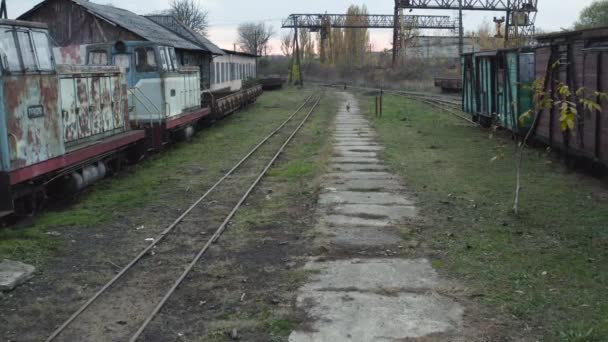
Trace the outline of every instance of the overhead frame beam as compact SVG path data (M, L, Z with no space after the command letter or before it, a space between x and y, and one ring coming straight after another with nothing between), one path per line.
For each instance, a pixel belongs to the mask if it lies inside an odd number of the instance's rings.
M319 30L323 28L327 19L331 28L344 28L355 29L372 28L383 29L394 28L395 24L395 17L392 15L356 15L356 16L341 14L291 14L282 24L282 28L295 28L297 23L297 28L306 28L314 30ZM417 15L409 15L404 17L406 26L422 29L447 29L454 30L458 27L457 22L449 16Z
M472 10L485 11L515 11L538 12L537 8L538 0L515 1L511 0L396 0L396 3L399 8L410 9L444 9L459 10L462 2L462 9L468 11Z

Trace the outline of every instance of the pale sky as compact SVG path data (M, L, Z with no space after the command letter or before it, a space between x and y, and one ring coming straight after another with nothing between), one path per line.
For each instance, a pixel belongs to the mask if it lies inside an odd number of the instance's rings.
M394 0L313 0L299 1L277 0L200 0L203 7L209 11L209 17L211 26L209 30L209 38L222 48L232 49L236 39L236 28L240 22L263 21L274 26L277 33L272 43L272 53L280 53L278 40L281 32L281 19L285 18L292 13L345 13L350 4L366 5L370 14L393 14ZM545 31L553 31L571 27L583 8L591 4L594 0L539 0L539 12L537 18L537 26ZM171 0L131 0L127 1L113 0L92 0L93 2L105 4L110 3L118 7L124 8L139 14L144 14L168 8ZM472 12L465 12L465 30L473 30L484 20L491 23L493 16L505 16L502 12ZM372 30L370 35L374 49L390 48L392 41L392 30ZM7 0L9 17L14 18L37 4L41 0ZM432 11L415 10L410 14L455 15L455 12L446 10Z

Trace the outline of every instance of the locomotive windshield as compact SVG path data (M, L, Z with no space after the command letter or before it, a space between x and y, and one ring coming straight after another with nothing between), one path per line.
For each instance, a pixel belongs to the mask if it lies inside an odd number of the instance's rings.
M14 29L0 28L0 51L2 68L4 72L30 72L53 71L52 54L48 38L46 32L23 29Z

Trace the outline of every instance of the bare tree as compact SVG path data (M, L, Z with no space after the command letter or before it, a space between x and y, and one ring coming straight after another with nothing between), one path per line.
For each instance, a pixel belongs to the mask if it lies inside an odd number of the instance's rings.
M204 36L207 36L208 22L208 13L200 4L199 0L171 0L171 9L167 12L174 16L183 23L192 29Z
M254 54L261 55L266 51L270 39L275 33L273 27L269 26L262 22L258 23L245 23L238 26L238 44L243 51Z
M285 57L290 57L292 53L293 39L293 34L291 31L288 33L284 33L281 37L281 51Z

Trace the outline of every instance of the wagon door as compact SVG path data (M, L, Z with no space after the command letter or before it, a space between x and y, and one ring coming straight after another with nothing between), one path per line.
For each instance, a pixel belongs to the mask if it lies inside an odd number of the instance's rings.
M516 111L514 114L514 127L519 127L519 131L522 133L526 132L532 125L533 119L529 118L520 123L519 117L534 107L533 98L533 92L532 88L536 75L536 60L535 53L521 53L518 57L517 65L519 70L516 69L512 72L516 75L518 82L512 85L515 94L514 98Z
M103 81L103 77L99 77L87 77L87 98L89 121L89 126L90 130L87 135L82 137L88 137L103 133L104 131L104 119L102 111Z
M507 128L511 128L508 113L509 115L508 101L509 103L508 75L507 71L508 65L508 53L497 55L496 78L496 103L498 118L500 125Z
M70 143L79 139L80 130L79 115L77 109L76 86L75 79L71 78L65 78L60 80L61 108L61 113L63 124L63 135L66 143Z

